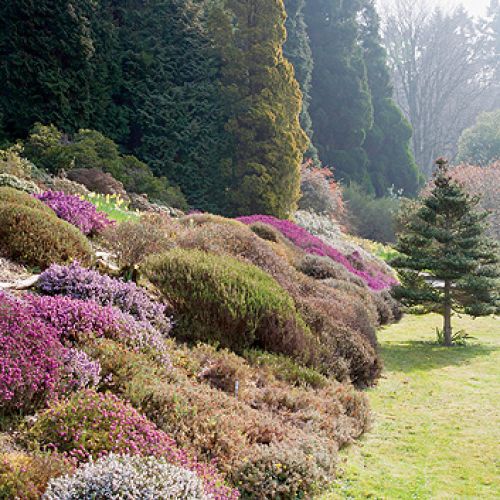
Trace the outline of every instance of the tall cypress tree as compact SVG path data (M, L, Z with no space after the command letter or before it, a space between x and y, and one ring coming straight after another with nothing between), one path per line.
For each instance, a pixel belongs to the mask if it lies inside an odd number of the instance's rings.
M114 69L108 65L116 64L113 57L113 41L115 34L112 25L102 26L106 19L100 3L86 0L20 0L0 2L0 114L3 118L3 127L8 137L14 139L24 136L36 121L51 122L68 131L73 131L81 127L95 127L117 117L111 94L110 85Z
M470 197L461 186L452 179L448 172L447 161L438 160L433 189L428 196L421 200L421 205L410 211L402 220L402 227L396 247L400 254L392 263L400 272L402 285L394 290L395 295L409 307L419 306L420 310L438 312L444 316L444 344L450 346L453 340L451 319L453 311L463 312L475 316L481 316L498 313L500 309L498 281L498 247L484 236L484 222L488 214L476 210L479 199Z
M220 211L225 194L224 177L221 173L221 153L225 145L224 117L217 83L219 64L212 52L211 42L202 25L202 7L199 2L182 0L115 0L115 15L120 26L123 74L123 84L120 94L122 104L127 111L130 132L123 142L127 150L131 152L147 163L159 175L164 175L181 187L191 205L197 208L216 212Z
M300 165L307 141L299 122L301 107L301 94L290 63L284 58L283 49L285 38L285 12L282 0L226 0L223 7L214 7L211 16L211 27L223 61L221 80L227 103L228 118L226 129L231 137L232 145L227 164L229 181L228 199L230 212L234 214L269 214L284 218L290 217L296 207L299 196L300 182Z
M305 0L285 0L285 6L287 17L285 25L287 34L287 38L283 48L285 57L291 62L294 68L296 78L300 86L302 93L302 110L300 118L301 126L309 138L309 148L305 155L317 160L317 151L312 142L313 132L313 125L309 112L313 65L312 53L303 12L305 5Z
M387 63L387 54L382 45L380 33L380 20L375 8L374 0L366 0L361 25L361 38L368 79L374 110L374 121L373 126L368 132L363 148L366 152L369 160L368 171L377 196L385 196L389 188L393 186L398 190L403 190L406 195L416 195L420 182L420 175L410 147L412 132L411 126L393 99L393 90Z
M308 0L304 12L314 60L310 113L314 126L314 144L318 149L321 160L328 165L334 167L338 178L357 182L368 190L374 191L368 171L368 158L362 147L373 122L373 110L362 49L359 43L357 18L362 7L362 0Z

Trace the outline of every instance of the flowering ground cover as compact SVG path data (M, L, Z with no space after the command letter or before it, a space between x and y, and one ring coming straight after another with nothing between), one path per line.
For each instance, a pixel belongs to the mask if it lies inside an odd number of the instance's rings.
M358 254L353 254L348 258L336 249L329 245L319 238L314 236L304 229L292 222L287 220L281 220L271 216L261 215L254 215L252 216L241 217L237 220L249 225L258 222L267 224L276 228L287 238L300 248L310 254L328 257L344 266L349 272L360 277L374 290L381 290L389 288L397 282L392 276L388 276L364 263Z

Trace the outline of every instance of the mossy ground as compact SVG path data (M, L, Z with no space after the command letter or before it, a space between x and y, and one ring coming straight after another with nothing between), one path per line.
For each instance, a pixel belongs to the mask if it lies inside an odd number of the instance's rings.
M468 317L455 318L455 329L464 329L476 338L466 347L443 348L435 344L435 327L441 324L440 316L435 315L422 316L406 316L400 324L383 329L379 334L385 367L384 376L377 387L368 392L374 417L372 430L359 441L343 453L340 475L329 494L323 496L321 500L370 498L375 499L487 499L500 498L500 318L485 318L474 320Z

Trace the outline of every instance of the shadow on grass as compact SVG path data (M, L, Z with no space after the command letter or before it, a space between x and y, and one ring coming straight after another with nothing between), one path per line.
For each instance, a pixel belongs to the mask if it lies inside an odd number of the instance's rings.
M430 370L450 366L458 366L467 363L473 359L482 356L487 356L496 351L500 350L500 348L490 345L477 344L472 343L466 346L444 347L432 342L418 341L385 341L380 350L386 370L392 371L409 372L424 370Z

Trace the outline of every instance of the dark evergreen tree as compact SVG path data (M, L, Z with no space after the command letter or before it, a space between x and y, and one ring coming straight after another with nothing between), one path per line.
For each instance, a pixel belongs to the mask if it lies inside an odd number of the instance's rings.
M363 5L361 0L308 0L304 11L314 62L310 112L314 128L313 140L322 162L335 168L337 178L349 181L355 181L369 191L374 191L368 170L368 158L362 146L373 123L373 110L362 49L359 42L357 19Z
M397 191L403 190L406 195L415 195L420 185L420 175L410 147L412 132L411 126L393 99L393 90L387 62L387 54L382 45L380 31L380 20L375 8L374 0L366 0L361 23L361 38L374 112L374 120L373 127L369 130L363 147L369 159L368 169L371 180L377 196L386 196L392 185Z
M395 296L409 307L418 307L422 310L439 312L444 318L443 340L447 346L454 342L451 322L453 310L476 316L481 316L498 313L500 309L498 274L498 247L484 236L484 222L488 214L476 210L479 199L470 197L459 184L452 180L445 160L438 160L433 187L430 193L402 218L396 248L400 254L392 263L400 273L402 285L394 289Z
M234 214L269 214L284 218L290 217L296 207L299 196L300 180L300 164L307 144L306 137L300 126L301 94L290 63L284 58L283 49L285 38L285 12L282 0L226 0L223 7L215 7L212 11L210 24L223 61L222 82L229 117L225 129L230 133L232 145L227 164L229 183L228 197L230 212Z
M3 117L3 129L9 138L14 139L24 136L36 121L53 123L68 131L73 131L81 127L112 128L114 132L120 128L119 114L112 101L112 86L117 77L116 73L119 69L114 52L116 32L107 14L105 2L91 2L87 0L21 0L0 2L0 112Z
M202 7L200 2L181 0L115 0L115 16L120 27L123 74L123 83L120 95L122 106L126 109L129 123L129 134L122 142L126 149L147 163L156 174L166 176L183 190L192 206L201 209L216 212L221 211L225 193L224 176L221 172L221 154L225 147L224 116L219 94L218 79L218 63L212 51L210 39L202 26Z
M305 5L305 0L285 0L285 6L287 17L285 25L287 34L286 41L283 48L285 57L291 62L294 68L296 78L300 86L302 93L302 110L300 118L301 126L309 138L309 148L305 155L318 161L317 151L312 142L313 132L313 126L309 111L313 64L312 53L303 12Z

